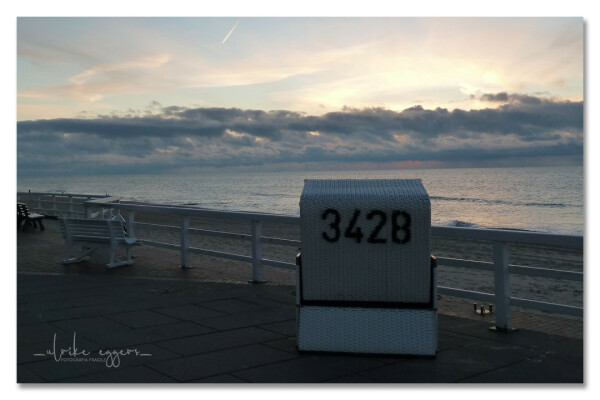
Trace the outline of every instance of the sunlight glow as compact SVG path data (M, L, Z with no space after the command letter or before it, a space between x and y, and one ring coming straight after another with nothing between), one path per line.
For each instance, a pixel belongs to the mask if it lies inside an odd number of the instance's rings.
M318 115L348 107L377 107L401 109L420 104L427 108L471 108L494 107L499 105L474 101L483 94L497 92L546 93L556 99L583 100L583 30L580 18L319 18L292 18L284 21L278 18L246 18L243 24L230 18L150 19L126 18L102 18L89 25L77 18L67 21L50 18L18 18L17 69L18 120L42 118L63 118L85 111L90 115L129 109L144 109L149 102L157 101L166 106L234 108L260 110L288 110ZM232 37L242 25L245 34Z

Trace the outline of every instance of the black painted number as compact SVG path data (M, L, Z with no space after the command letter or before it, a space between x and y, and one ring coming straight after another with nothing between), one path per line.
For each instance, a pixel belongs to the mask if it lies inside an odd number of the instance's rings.
M345 237L350 238L355 238L356 242L359 243L361 242L363 236L362 229L359 227L355 227L357 221L360 214L360 210L356 209L350 222L346 230L345 231Z
M405 211L392 211L391 218L392 225L391 230L391 238L394 243L404 244L410 241L411 237L411 215ZM340 239L341 233L340 223L342 218L339 212L332 208L328 208L321 215L321 219L329 222L330 232L326 231L322 232L322 238L328 242L335 243ZM367 239L367 243L378 244L383 244L387 243L386 237L379 237L387 222L387 215L384 211L378 210L371 210L366 216L366 220L372 220L378 218L378 223L370 233ZM357 244L361 242L364 236L361 227L357 225L362 211L356 208L344 232L344 237L355 240ZM333 215L333 219L329 218Z
M385 243L388 241L384 238L378 238L377 236L386 223L387 218L385 212L378 210L373 210L367 214L367 219L370 220L377 216L380 218L379 223L374 229L371 233L368 239L368 243Z
M407 212L403 211L394 211L392 214L392 240L397 243L404 244L410 241L410 233L411 217ZM398 231L403 231L404 233L403 238L398 238ZM403 223L400 225L398 222L398 217L403 217Z
M334 221L328 225L333 229L335 233L333 237L329 236L327 232L322 232L322 236L326 241L331 242L338 242L340 235L340 230L339 225L341 217L338 211L334 209L328 209L323 212L321 216L322 220L326 220L330 214L334 214Z

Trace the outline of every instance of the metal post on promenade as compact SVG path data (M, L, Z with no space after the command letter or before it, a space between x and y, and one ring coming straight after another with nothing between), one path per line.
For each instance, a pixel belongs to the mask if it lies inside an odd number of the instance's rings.
M131 210L128 212L127 223L127 236L130 238L135 238L134 225L135 227L135 211ZM133 247L130 247L130 253L132 257L134 256L133 251Z
M189 261L189 249L190 245L189 236L189 216L181 216L181 228L180 232L181 246L181 268L190 268Z
M260 220L251 220L252 260L252 283L263 283L262 268L262 253L261 234L261 230L262 224Z
M509 264L509 255L507 243L501 242L496 242L493 244L494 262L494 283L495 305L495 315L496 325L494 329L499 331L508 332L512 331L511 308L511 298Z

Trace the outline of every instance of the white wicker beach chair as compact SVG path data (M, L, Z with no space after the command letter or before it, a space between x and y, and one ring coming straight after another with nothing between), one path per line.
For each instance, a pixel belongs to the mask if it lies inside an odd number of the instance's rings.
M434 355L437 349L437 330L435 260L430 256L430 228L431 210L429 197L420 180L306 180L300 203L302 249L299 261L297 285L298 321L298 350L368 353Z

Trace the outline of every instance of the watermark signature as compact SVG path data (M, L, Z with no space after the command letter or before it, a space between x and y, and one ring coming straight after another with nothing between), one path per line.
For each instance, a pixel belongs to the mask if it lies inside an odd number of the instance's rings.
M53 337L52 348L45 351L45 353L34 353L33 356L38 357L45 357L52 356L55 362L98 362L105 363L106 367L111 368L116 368L120 366L122 357L147 357L152 355L147 353L143 353L134 348L118 349L103 349L93 352L78 348L76 341L77 333L74 331L73 336L72 344L65 348L61 347L57 348L56 339L56 332Z

